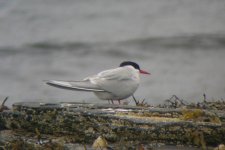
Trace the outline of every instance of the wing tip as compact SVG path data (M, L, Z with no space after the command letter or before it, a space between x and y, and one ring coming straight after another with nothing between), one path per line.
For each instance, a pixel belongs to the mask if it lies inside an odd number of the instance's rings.
M44 82L48 85L59 88L71 90L85 91L94 92L105 92L104 90L100 89L96 89L88 88L78 87L72 86L69 82L54 80L44 80Z

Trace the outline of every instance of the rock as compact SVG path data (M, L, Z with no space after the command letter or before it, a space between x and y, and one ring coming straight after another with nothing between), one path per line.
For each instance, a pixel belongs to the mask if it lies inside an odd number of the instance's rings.
M99 150L97 149L102 150L104 149L107 150L108 144L105 138L101 136L99 136L94 142L92 146L95 150Z
M97 104L75 103L49 103L27 102L21 102L13 105L13 110L5 111L0 113L0 119L2 123L0 130L9 129L15 131L17 135L19 130L24 133L19 135L24 137L25 141L31 138L26 136L32 133L32 142L44 145L58 144L65 147L65 143L80 143L91 144L95 139L104 138L109 143L123 143L124 147L129 148L129 147L136 148L143 143L162 143L172 145L194 145L204 148L207 146L212 146L217 145L225 141L225 130L224 121L220 118L225 118L223 114L225 113L200 109L178 108L162 108L142 107L122 105Z

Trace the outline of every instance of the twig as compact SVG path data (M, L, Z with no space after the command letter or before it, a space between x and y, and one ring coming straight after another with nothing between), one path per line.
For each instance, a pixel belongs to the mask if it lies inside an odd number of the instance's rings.
M145 100L144 98L141 103L144 104Z
M133 94L132 97L134 100L136 105L136 107L139 103L134 96Z
M148 105L147 101L146 103L144 98L142 101L136 100L136 99L133 94L132 96L135 102L136 106L140 106L149 107L151 105Z
M203 97L204 98L203 101L206 102L206 94L204 92Z
M4 106L5 103L8 99L8 95L4 100L1 106Z
M3 101L0 107L0 112L2 112L4 110L8 110L9 109L6 105L5 107L5 103L8 99L8 97L6 97Z
M164 107L169 107L176 108L180 107L181 106L186 106L187 104L187 102L182 99L178 98L178 96L174 95L172 95L172 97L168 99L167 99L164 101L168 103L168 105L166 106L166 103Z

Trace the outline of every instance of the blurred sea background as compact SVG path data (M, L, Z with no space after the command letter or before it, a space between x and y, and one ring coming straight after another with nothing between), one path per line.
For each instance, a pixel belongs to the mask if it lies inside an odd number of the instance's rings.
M151 104L158 104L169 98L174 94L183 99L189 102L200 101L203 99L203 93L206 93L208 99L220 99L225 98L225 0L124 0L0 0L0 99L4 99L5 96L9 96L9 101L7 101L7 106L19 101L38 101L63 102L67 101L74 102L89 102L98 103L102 102L107 103L107 101L100 101L91 93L86 93L64 90L51 87L46 85L43 81L47 79L70 80L78 80L101 71L116 67L124 60L131 60L139 63L142 68L150 72L152 76L142 76L141 84L135 95L139 99L144 99Z

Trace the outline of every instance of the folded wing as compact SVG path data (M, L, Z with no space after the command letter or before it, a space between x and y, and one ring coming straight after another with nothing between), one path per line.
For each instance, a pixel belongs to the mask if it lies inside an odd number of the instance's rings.
M47 83L45 84L49 84L48 85L64 89L75 90L82 91L99 92L104 92L106 91L100 88L96 85L91 83L90 80L76 81L65 81L53 80L49 80L45 82Z

